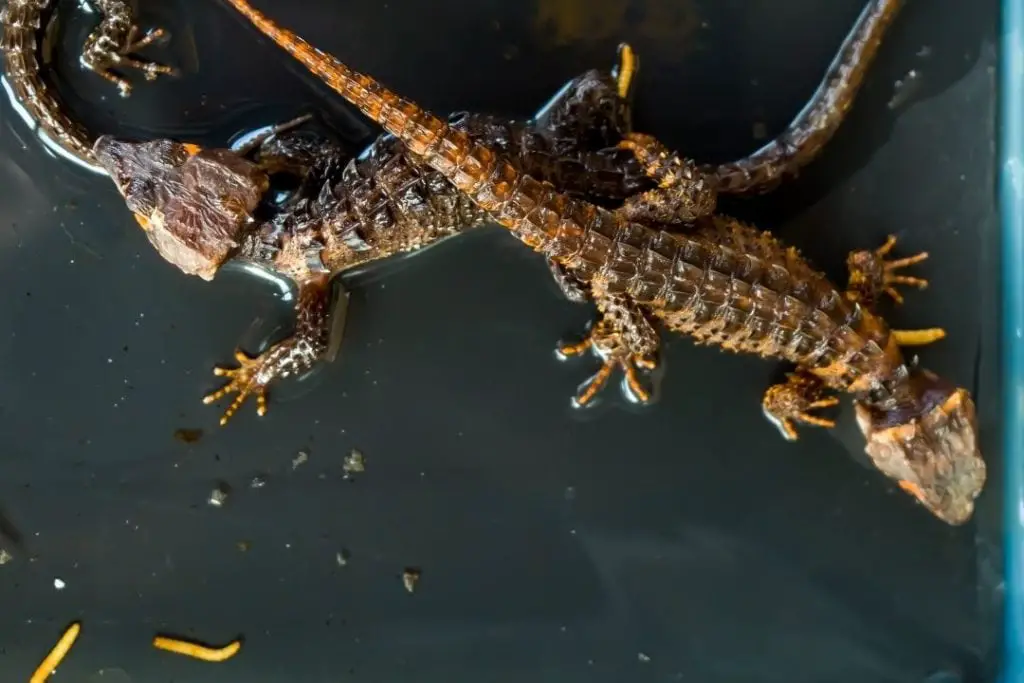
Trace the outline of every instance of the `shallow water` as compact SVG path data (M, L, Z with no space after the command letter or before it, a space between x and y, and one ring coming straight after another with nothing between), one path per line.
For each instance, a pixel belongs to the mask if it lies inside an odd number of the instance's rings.
M263 420L249 404L222 430L220 408L200 404L236 344L254 345L288 317L274 286L233 270L211 283L181 276L153 252L107 182L47 155L4 101L0 108L0 320L0 530L16 559L0 568L0 671L24 679L71 618L82 618L85 633L59 674L61 680L90 680L103 669L124 680L310 680L863 681L977 680L989 667L1001 594L999 428L993 135L996 3L907 3L847 124L818 164L771 196L726 205L790 240L839 279L848 250L878 245L893 232L907 254L926 248L932 257L919 271L933 283L890 314L899 327L946 326L951 336L920 354L923 364L975 391L991 476L973 524L955 530L937 522L866 464L847 403L833 433L807 429L797 444L784 443L759 412L760 395L782 368L668 339L660 401L649 411L629 406L612 391L594 411L573 411L568 398L594 365L553 360L554 342L580 333L592 312L561 300L539 259L498 230L480 230L408 259L365 270L344 280L352 295L340 358L307 381L278 389ZM259 7L315 44L439 112L468 109L526 117L572 75L612 61L618 41L628 39L641 56L635 124L701 160L731 159L759 145L756 133L774 134L803 105L862 6L861 0L601 1L599 17L572 2L439 4L261 0ZM64 53L57 71L69 103L95 130L223 144L235 134L314 108L352 140L373 130L217 2L143 2L143 19L172 29L173 43L153 53L183 68L181 79L141 85L124 101ZM163 629L217 642L245 635L243 654L226 664L201 664L152 651L148 639ZM354 447L365 455L366 471L344 480L343 461ZM415 594L405 592L401 576L408 565L423 569ZM77 16L62 45L78 45L90 26ZM220 480L232 488L220 509L205 502ZM205 430L196 444L174 439L182 428Z

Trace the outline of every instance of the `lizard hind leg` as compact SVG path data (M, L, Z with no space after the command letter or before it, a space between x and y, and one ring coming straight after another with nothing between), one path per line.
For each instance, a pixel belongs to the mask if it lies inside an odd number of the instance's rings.
M657 332L638 309L619 297L599 297L597 301L602 314L582 341L560 345L557 351L558 357L563 360L591 351L601 359L602 364L596 373L582 383L573 399L573 405L579 409L590 405L607 383L616 369L622 370L623 376L623 393L635 403L645 404L651 402L651 392L640 378L641 371L652 371L658 366L655 356L659 346Z
M762 402L762 409L766 418L778 428L784 439L791 441L797 440L798 436L794 423L798 422L808 425L830 428L835 426L835 421L814 415L811 411L837 405L839 401L836 396L824 396L824 388L819 380L810 374L799 371L787 374L786 381L769 387L765 393Z
M629 132L617 147L630 151L644 170L646 176L658 184L657 188L628 197L618 211L630 220L648 223L672 223L689 222L713 213L717 206L717 193L714 186L703 175L692 161L668 150L662 143L651 135Z
M112 69L135 69L141 71L148 82L154 80L160 75L171 75L176 72L172 67L134 56L138 51L166 37L166 32L161 28L154 28L147 31L140 37L138 27L134 24L131 10L126 6L112 9L104 16L99 25L88 37L83 45L80 64L116 86L123 97L130 95L133 85L124 77L114 73Z

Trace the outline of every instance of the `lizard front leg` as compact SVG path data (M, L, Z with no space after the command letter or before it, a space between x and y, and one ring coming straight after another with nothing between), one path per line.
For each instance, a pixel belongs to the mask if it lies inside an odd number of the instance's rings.
M900 259L890 260L886 258L895 246L897 237L890 235L882 246L875 250L859 250L850 253L847 260L849 280L846 296L852 301L870 310L877 306L883 294L887 294L898 304L903 303L903 297L896 288L897 285L913 286L923 289L927 287L928 281L922 278L898 274L899 270L921 262L928 258L928 252L923 252ZM891 330L892 334L900 346L926 345L945 337L945 331L939 327L919 330Z
M657 183L657 188L627 198L619 211L630 221L665 224L687 223L713 213L717 205L717 193L715 187L698 169L695 163L672 152L652 136L638 133L630 133L618 144L619 148L631 151L650 179Z
M824 396L825 388L819 379L807 372L799 371L787 374L787 381L769 387L762 400L762 411L770 422L776 426L783 438L794 442L798 437L794 423L798 422L808 425L830 428L835 426L835 421L810 414L814 410L834 406L839 402L837 396Z
M128 96L133 88L130 82L111 70L130 68L140 70L148 81L154 80L160 75L174 74L174 68L134 56L136 52L165 37L165 31L161 28L150 29L140 36L140 31L134 20L132 8L126 0L97 0L96 5L102 15L100 23L85 41L80 58L81 65L117 86L121 96Z
M256 397L258 415L263 416L267 410L267 390L269 385L276 380L303 373L313 367L315 363L329 355L332 344L340 334L344 320L334 320L330 313L331 285L329 277L320 276L300 284L296 305L297 320L293 335L275 344L259 355L252 357L237 349L234 355L239 365L235 368L214 367L214 375L228 377L229 383L204 397L202 402L209 404L230 393L238 393L219 421L224 426L250 395Z
M602 361L601 369L581 385L573 401L578 408L590 404L605 385L616 369L621 369L624 374L623 391L633 400L640 403L650 402L650 391L643 386L639 376L639 370L653 370L657 363L655 357L660 345L657 332L638 307L625 296L606 294L596 286L593 295L601 315L589 332L586 338L578 343L564 344L559 347L558 354L561 359L580 355L589 350L595 353Z

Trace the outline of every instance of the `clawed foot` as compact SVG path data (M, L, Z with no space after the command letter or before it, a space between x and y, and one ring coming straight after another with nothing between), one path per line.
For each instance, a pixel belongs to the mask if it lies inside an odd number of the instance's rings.
M209 404L232 392L237 392L237 396L220 419L220 424L224 426L250 395L255 395L257 403L257 414L262 417L267 412L266 386L276 376L274 348L270 352L254 357L249 356L240 350L236 350L235 357L239 364L238 368L215 367L213 371L215 375L230 378L229 383L204 397L203 404Z
M628 197L618 211L629 220L656 223L690 222L713 213L717 205L717 194L712 184L705 179L694 162L671 152L653 136L633 132L618 143L617 147L631 152L647 177L657 183L657 189Z
M848 258L848 267L850 274L850 289L862 297L866 294L872 300L878 293L885 292L898 304L903 304L903 297L895 286L900 285L913 286L924 290L928 285L928 280L921 278L895 274L896 271L926 260L929 256L927 252L922 252L912 256L889 261L885 258L892 250L898 239L894 236L890 235L883 246L873 251L862 250L851 253Z
M764 396L762 406L765 416L777 427L784 438L793 442L799 437L793 422L798 422L808 425L829 428L835 427L835 421L810 414L814 410L835 406L840 402L835 396L824 397L821 384L814 378L800 373L789 373L786 382L769 387Z
M625 387L636 402L645 403L650 401L651 395L640 380L639 370L650 371L656 368L657 361L643 355L630 352L619 334L601 322L598 323L582 342L559 345L558 356L563 359L578 356L591 349L604 361L599 371L583 383L573 401L575 407L583 407L589 404L607 383L613 371L620 367L625 377Z
M113 68L130 68L140 70L147 81L153 81L160 75L170 75L176 73L173 68L155 62L134 57L134 53L164 37L166 32L161 28L150 29L139 39L139 29L133 25L123 39L119 41L101 28L87 39L80 61L82 65L115 85L123 98L130 95L133 86L128 80L112 72Z

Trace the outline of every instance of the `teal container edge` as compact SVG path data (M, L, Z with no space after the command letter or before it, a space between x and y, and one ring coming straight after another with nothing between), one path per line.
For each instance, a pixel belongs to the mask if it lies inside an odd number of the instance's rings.
M1024 429L1020 419L1024 412L1024 0L1004 0L1002 13L1000 98L1001 102L1000 177L1003 332L1002 342L1005 416L1003 428L1004 467L1005 599L1004 647L1001 680L1005 683L1024 681L1024 538Z

